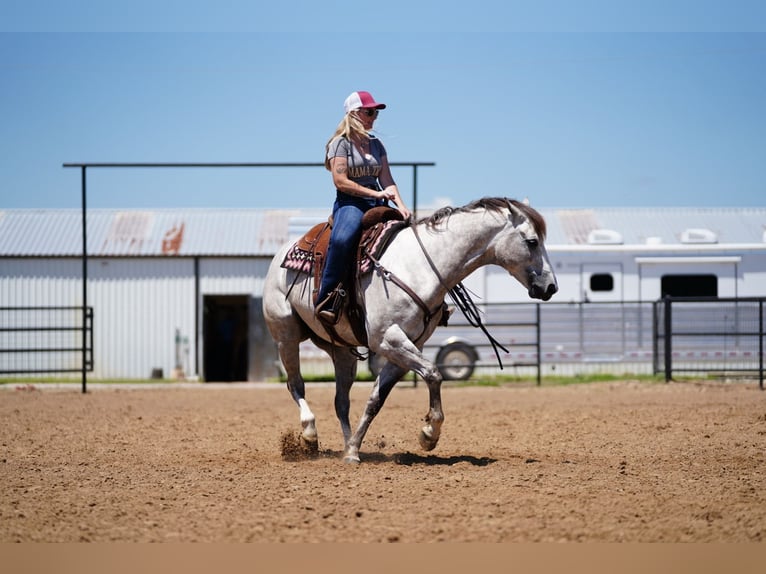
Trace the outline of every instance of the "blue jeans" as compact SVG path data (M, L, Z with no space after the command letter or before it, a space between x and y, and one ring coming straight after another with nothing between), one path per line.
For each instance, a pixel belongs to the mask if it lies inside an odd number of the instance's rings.
M331 291L341 282L345 279L354 264L356 252L361 234L362 218L363 214L370 209L383 203L373 199L354 197L339 192L333 207L333 224L328 251L317 301L322 302Z

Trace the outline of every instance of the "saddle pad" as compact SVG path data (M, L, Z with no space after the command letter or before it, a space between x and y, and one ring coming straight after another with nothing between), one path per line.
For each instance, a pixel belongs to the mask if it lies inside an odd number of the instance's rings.
M330 234L326 233L330 228L329 223L321 223L314 226L289 249L282 262L281 267L301 273L307 274L311 274L316 260L320 255L320 257L326 252Z
M406 227L408 223L404 221L394 219L379 223L372 227L369 234L364 234L360 243L358 269L359 275L363 275L367 273L372 269L374 262L372 258L378 260L391 241L402 228Z

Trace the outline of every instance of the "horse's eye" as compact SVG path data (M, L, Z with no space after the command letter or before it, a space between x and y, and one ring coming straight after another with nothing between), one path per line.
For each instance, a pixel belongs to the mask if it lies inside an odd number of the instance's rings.
M526 239L525 241L527 245L530 249L533 249L538 247L538 240L534 238L529 238L531 239Z

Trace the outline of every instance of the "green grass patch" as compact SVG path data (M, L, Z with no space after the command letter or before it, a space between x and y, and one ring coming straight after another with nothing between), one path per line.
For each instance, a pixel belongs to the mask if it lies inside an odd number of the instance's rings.
M628 380L650 382L664 382L664 375L641 375L625 373L621 374L594 373L592 374L580 374L565 376L545 376L541 378L541 386L564 386L569 385ZM452 384L460 386L481 386L486 387L512 385L536 385L538 380L534 377L513 375L492 375L474 378L466 381L457 381Z
M55 384L64 384L79 385L82 383L81 379L48 377L26 377L24 378L4 378L0 379L0 385L19 384L44 384L48 383ZM168 383L179 382L171 379L98 379L88 378L86 383L113 384L145 384Z

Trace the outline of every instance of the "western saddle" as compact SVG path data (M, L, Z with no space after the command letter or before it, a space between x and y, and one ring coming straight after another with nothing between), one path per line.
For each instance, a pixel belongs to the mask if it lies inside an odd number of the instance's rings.
M362 232L357 251L356 265L342 283L345 295L341 308L341 313L345 313L355 336L362 346L367 346L367 334L364 325L365 310L359 295L359 278L370 271L378 259L399 231L409 225L398 210L388 207L375 207L365 213L362 220ZM326 222L317 224L293 244L283 260L281 267L298 272L290 288L291 291L300 275L308 275L313 278L312 303L316 305L328 248L332 226L332 216ZM333 340L350 347L357 346L342 339L337 333L333 325L319 319Z

